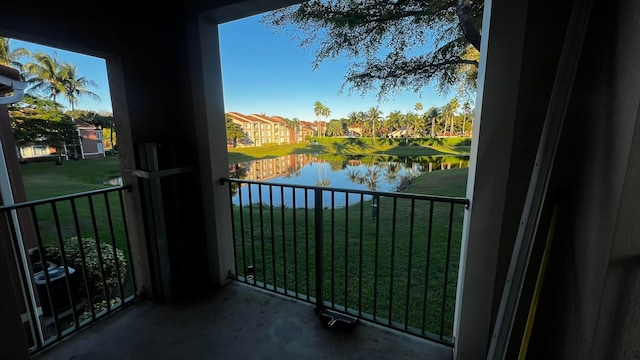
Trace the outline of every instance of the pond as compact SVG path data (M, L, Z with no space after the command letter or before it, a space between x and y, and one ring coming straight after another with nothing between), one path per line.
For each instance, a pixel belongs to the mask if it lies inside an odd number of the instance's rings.
M416 177L426 172L439 171L454 168L465 168L469 166L469 157L443 156L405 157L376 155L347 157L343 156L320 156L305 154L292 154L282 157L230 164L230 177L247 180L264 181L293 185L300 185L388 192L400 191ZM289 188L285 188L284 195L279 187L274 187L271 195L267 186L251 185L251 191L245 183L238 189L236 185L232 189L233 203L237 206L242 198L242 204L259 203L261 194L263 204L279 206L283 203L288 207L293 207L293 191ZM344 206L347 201L345 193L335 192L332 200L330 192L323 192L323 206L330 206L332 201L335 207ZM304 190L300 189L295 194L296 202L295 207L305 207L314 208L313 197L310 191L305 205ZM350 194L348 204L358 203L361 199L359 194ZM368 200L372 196L365 196L363 200ZM258 190L262 187L262 195Z

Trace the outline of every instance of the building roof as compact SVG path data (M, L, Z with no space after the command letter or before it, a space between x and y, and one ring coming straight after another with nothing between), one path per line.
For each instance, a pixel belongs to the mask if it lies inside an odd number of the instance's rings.
M77 128L82 129L97 129L97 126L93 124L80 120L74 120L74 122Z

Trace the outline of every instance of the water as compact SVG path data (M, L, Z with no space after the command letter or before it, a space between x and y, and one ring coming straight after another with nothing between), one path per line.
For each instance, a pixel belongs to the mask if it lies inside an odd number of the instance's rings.
M468 167L468 158L460 157L427 157L413 158L372 156L355 158L344 157L328 159L306 154L295 154L282 157L235 164L230 164L230 177L248 180L273 182L278 184L315 186L354 190L367 190L385 192L395 192L400 190L414 178L428 172L453 168ZM292 188L275 186L271 186L252 184L243 184L238 191L237 185L234 189L232 201L236 205L240 204L259 203L261 198L264 205L280 206L284 202L285 207L293 207L295 198L295 208L310 207L315 207L313 190L298 189L294 192ZM323 191L323 207L341 207L347 205L346 192ZM372 195L349 194L348 204L369 200ZM305 191L307 195L305 204Z
M366 156L354 157L334 156L330 159L307 154L294 154L276 158L229 164L230 177L248 180L272 182L282 184L329 187L333 189L366 190L385 192L394 192L399 191L414 178L428 172L457 168L466 168L469 164L468 157L443 156L433 157L400 157ZM292 188L271 187L273 192L269 191L269 186L252 184L250 192L248 184L242 184L239 193L236 184L232 184L233 202L237 206L242 198L242 205L260 202L260 188L262 188L262 204L280 206L283 202L288 207L294 207L294 196ZM347 203L345 192L335 192L323 191L323 206L344 207ZM305 203L305 189L297 189L295 195L295 204L296 208L315 207L313 190L306 190L307 198ZM349 194L348 205L371 199L371 195ZM122 186L122 177L115 177L103 183L115 186Z

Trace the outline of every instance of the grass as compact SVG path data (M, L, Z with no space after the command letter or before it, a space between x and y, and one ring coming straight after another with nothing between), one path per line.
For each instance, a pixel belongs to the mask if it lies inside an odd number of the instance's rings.
M92 298L94 308L86 309L79 320L92 315L91 311L99 312L106 307L107 298L114 305L133 293L133 274L129 260L124 218L118 192L114 192L78 197L72 200L67 199L34 206L37 222L35 233L25 226L22 232L27 244L39 242L38 247L47 254L49 260L61 265L65 263L80 270L83 275L79 291L82 297ZM52 198L112 187L103 182L120 175L119 159L114 156L102 158L88 159L77 161L64 161L62 165L57 165L52 161L29 163L20 166L27 199L31 201ZM60 256L63 249L65 254L64 263ZM89 239L81 242L73 237ZM19 210L29 217L28 210ZM117 272L115 258L118 253ZM113 245L121 251L113 251ZM120 276L121 283L116 279L116 275ZM100 305L102 300L106 305Z
M369 314L380 321L416 329L420 332L449 335L452 331L463 209L460 205L453 213L452 238L449 242L449 205L434 203L432 223L429 219L430 203L416 203L412 214L410 200L398 200L383 196L380 201L377 219L372 218L371 199L343 208L323 210L324 299L338 308L345 307L357 313ZM238 271L241 276L250 265L254 266L256 280L315 297L314 218L312 208L306 218L302 209L261 207L256 204L234 212ZM61 167L49 162L24 164L21 168L28 200L41 199L109 187L104 181L120 174L118 158L114 156L80 161L65 161ZM322 153L329 157L336 153L380 155L373 157L465 154L468 146L443 144L427 145L420 144L404 145L382 142L373 145L333 142L314 145L279 145L231 150L229 156L232 162L285 155L291 153ZM465 197L467 169L451 169L446 171L435 171L415 178L403 192L407 193ZM53 213L47 209L38 211L39 222L50 243L57 238ZM73 215L68 206L59 210L63 234L74 234ZM84 222L91 218L88 203L78 202L78 217ZM124 227L116 225L116 239L124 239ZM105 212L96 212L96 218L105 225L107 221ZM125 248L123 240L117 240L117 248ZM85 223L82 228L91 229L91 223Z
M39 205L36 209L40 234L45 246L50 246L59 243L60 238L67 239L78 234L74 222L77 217L80 229L81 237L99 238L104 241L110 241L112 227L117 247L126 251L126 237L124 231L123 215L120 210L117 192L112 192L105 196L93 196L91 205L88 198L84 197L75 200L76 215L69 200L56 203L56 214L50 205ZM57 165L52 161L30 163L21 165L21 169L27 200L38 200L79 193L110 187L102 182L120 175L119 159L114 156L100 158L88 159L77 161L64 161L62 165ZM110 227L107 206L109 206L113 222ZM95 217L97 221L95 227L92 221ZM56 215L60 221L55 220ZM56 224L61 226L57 229Z
M469 139L450 138L438 141L434 139L406 142L402 140L390 139L332 138L317 138L314 143L287 144L279 145L274 144L257 147L249 147L229 149L229 163L244 162L259 159L279 157L290 154L330 154L353 155L370 155L419 156L468 155L470 150Z
M408 186L404 192L419 194L427 194L457 197L466 197L466 191L468 171L466 167L461 169L451 169L444 171L437 171L415 178L412 183Z
M408 327L419 333L441 334L451 337L452 331L461 233L464 208L461 204L453 209L446 203L419 201L381 197L376 218L372 216L372 199L342 208L322 210L324 300L337 308L346 308L354 314L367 314L379 321L401 328ZM238 270L241 276L249 275L245 270L252 266L253 279L311 297L315 297L315 211L255 204L234 209L234 224ZM436 171L415 179L404 191L408 193L464 197L468 169L451 169L446 171ZM449 216L453 216L450 238Z
M47 199L47 203L33 206L35 219L29 209L19 210L23 221L27 219L37 225L23 227L22 235L26 245L31 247L37 244L41 254L46 254L48 260L60 265L65 264L80 271L78 290L81 297L90 299L91 306L85 306L77 321L81 322L95 314L99 315L106 307L107 300L111 305L123 303L125 298L133 294L133 275L131 271L124 217L118 191L77 197L72 200L64 196L105 188L112 188L105 181L120 175L119 157L112 156L103 158L64 161L62 165L55 165L54 161L35 162L20 165L27 200L31 201ZM62 321L58 324L64 332L75 324L66 320L57 319ZM65 261L60 257L64 249ZM75 237L80 237L86 240L80 241ZM65 199L53 199L57 197L65 197Z
M120 168L118 156L109 156L109 157L71 161L64 161L62 165L55 165L54 161L36 162L20 165L27 198L27 200L34 200L89 191L97 189L111 187L103 183L104 181L114 177L120 176Z

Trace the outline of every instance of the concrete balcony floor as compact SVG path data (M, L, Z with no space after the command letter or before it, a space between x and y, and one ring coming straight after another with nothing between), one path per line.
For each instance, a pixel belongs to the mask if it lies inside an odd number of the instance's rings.
M146 300L140 300L127 308L123 309L34 355L33 359L43 360L82 359L100 360L151 359L326 359L415 359L448 360L453 358L451 348L364 321L359 321L355 328L348 332L331 330L323 327L313 309L313 305L238 283L232 283L209 295L170 304L159 304Z

